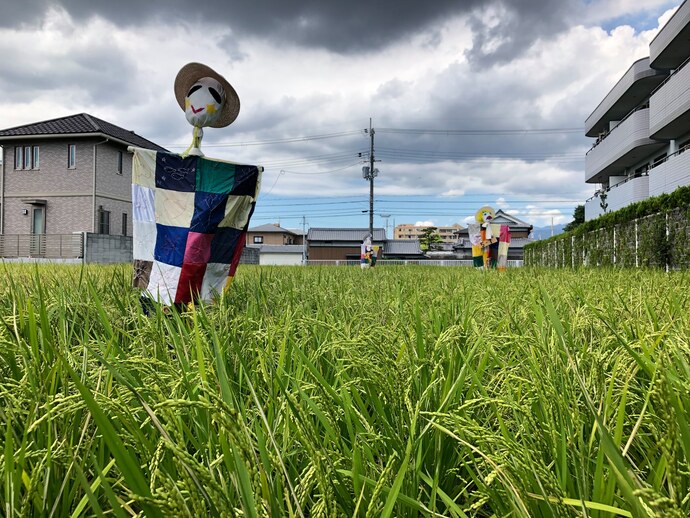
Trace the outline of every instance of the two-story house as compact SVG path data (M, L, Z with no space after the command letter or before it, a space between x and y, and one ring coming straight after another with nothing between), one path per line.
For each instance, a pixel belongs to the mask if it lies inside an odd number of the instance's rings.
M132 231L131 174L132 156L127 150L128 145L164 151L162 147L130 131L85 113L74 115L1 130L0 137L3 159L0 171L0 235L62 235L83 232L130 236Z

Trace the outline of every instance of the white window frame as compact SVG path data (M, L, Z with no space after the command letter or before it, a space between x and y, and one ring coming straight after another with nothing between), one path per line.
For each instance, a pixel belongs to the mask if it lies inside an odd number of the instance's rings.
M263 236L253 236L253 244L263 244L264 238L263 240Z
M15 146L15 170L23 170L23 146Z
M39 169L40 167L40 147L38 146L32 146L32 169Z
M67 168L70 169L75 169L76 167L76 144L68 144L68 153Z
M31 146L24 146L24 165L23 169L28 170L32 169L31 168L32 151Z

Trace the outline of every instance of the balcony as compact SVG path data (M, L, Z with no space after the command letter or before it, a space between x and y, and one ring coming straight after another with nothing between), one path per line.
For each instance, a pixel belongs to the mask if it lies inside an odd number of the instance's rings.
M688 86L690 82L690 65L686 64L680 68L667 79L653 94L650 99L650 134L653 139L673 139L685 133L690 131L690 90ZM690 43L687 44L690 49Z
M620 183L610 188L606 193L607 212L613 212L634 203L645 200L649 197L649 186L650 178L647 176L640 176ZM593 219L605 213L601 206L601 199L600 192L585 202L585 220Z
M621 120L644 101L659 84L668 76L668 72L651 69L649 65L649 58L644 58L635 62L626 72L592 113L585 122L586 136L595 137L608 130L610 122Z
M604 138L596 144L586 155L585 176L585 181L589 183L603 183L609 176L623 173L625 169L634 165L643 158L666 146L665 143L652 140L649 136L649 108L642 108L630 114Z
M690 3L686 0L678 8L671 18L655 37L650 44L650 66L659 69L675 69L690 56L690 46L687 41L690 40Z
M665 193L670 193L680 186L690 185L690 149L684 149L670 156L662 163L649 170L649 192L650 196L656 196Z

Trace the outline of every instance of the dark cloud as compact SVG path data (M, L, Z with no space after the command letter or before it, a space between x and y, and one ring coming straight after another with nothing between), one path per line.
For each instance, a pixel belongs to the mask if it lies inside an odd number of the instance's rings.
M574 12L579 3L572 0L555 1L551 0L500 0L474 10L469 18L469 24L473 37L473 47L466 51L466 57L477 69L508 62L520 55L539 39L548 39L560 33L572 23ZM495 13L490 12L495 9Z
M233 1L209 0L192 3L185 0L114 1L108 0L26 0L22 2L4 2L0 26L37 23L49 6L62 6L77 20L99 15L120 25L134 25L156 21L172 24L194 22L225 25L238 35L253 35L276 41L326 49L343 54L375 51L393 42L423 31L428 33L428 45L437 46L441 35L433 30L435 25L452 16L469 15L474 44L467 57L476 64L487 64L509 60L537 39L546 37L559 31L567 21L565 14L575 1L528 0L436 0L429 2L406 0L373 2L369 0L334 1L312 0ZM492 10L499 14L497 24L486 22L484 15ZM33 21L27 13L33 13ZM233 54L233 45L228 52Z

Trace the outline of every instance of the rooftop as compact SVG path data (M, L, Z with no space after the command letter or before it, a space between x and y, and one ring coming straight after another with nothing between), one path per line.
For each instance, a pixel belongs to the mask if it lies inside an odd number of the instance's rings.
M73 115L0 130L0 141L18 137L32 137L66 135L101 136L113 138L134 146L161 151L167 151L166 149L145 138L138 135L134 132L123 128L88 114L82 113Z

